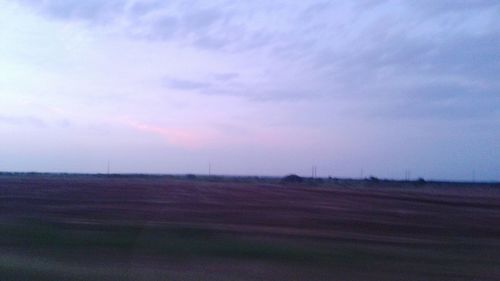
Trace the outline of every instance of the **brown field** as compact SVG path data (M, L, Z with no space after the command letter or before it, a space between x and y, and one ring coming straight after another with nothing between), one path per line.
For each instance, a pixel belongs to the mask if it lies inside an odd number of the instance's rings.
M473 281L500 280L500 186L496 184L468 184L338 180L311 181L300 184L283 184L274 179L234 178L202 178L188 179L178 176L107 176L16 174L2 174L0 178L0 280L334 280L345 281L384 280Z

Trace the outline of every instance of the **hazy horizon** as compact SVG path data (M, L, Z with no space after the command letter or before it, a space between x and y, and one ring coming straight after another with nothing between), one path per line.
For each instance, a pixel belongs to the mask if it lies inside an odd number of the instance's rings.
M500 1L490 0L468 1L368 1L167 1L148 0L68 1L0 0L0 171L106 173L107 162L111 160L111 171L116 173L205 174L211 161L213 174L279 176L293 173L309 177L314 164L320 177L369 177L403 179L408 169L412 178L451 180L500 181Z

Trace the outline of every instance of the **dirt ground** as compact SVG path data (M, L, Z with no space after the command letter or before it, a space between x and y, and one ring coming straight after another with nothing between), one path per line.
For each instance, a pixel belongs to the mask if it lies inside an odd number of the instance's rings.
M283 184L273 179L237 179L159 176L0 174L0 280L341 280L390 280L473 281L500 280L500 186L496 184L471 184L338 180L309 181L301 184Z

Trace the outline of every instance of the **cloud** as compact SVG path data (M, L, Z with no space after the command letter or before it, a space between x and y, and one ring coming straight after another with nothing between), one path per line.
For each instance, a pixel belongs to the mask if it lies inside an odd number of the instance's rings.
M217 9L201 9L197 10L191 10L183 16L184 25L187 31L198 30L204 30L209 29L213 25L219 21L223 19L221 12Z
M333 98L346 98L361 103L374 101L379 108L373 109L381 114L397 118L404 116L415 118L422 116L439 119L488 118L495 118L495 105L498 106L498 98L493 97L500 91L500 85L495 77L500 71L499 57L500 51L500 37L496 27L500 22L493 11L498 10L499 5L489 1L483 1L476 8L455 7L450 2L450 8L455 13L453 18L442 18L445 11L435 14L442 7L427 7L417 14L411 12L409 6L401 5L402 13L408 17L392 17L389 10L382 9L383 5L377 5L380 10L369 17L373 23L359 29L353 24L350 33L356 34L350 42L349 36L345 36L345 43L338 46L323 46L317 51L303 49L297 53L313 54L306 58L306 62L324 76L323 81L331 80L324 84L325 88L334 85L342 91L330 91ZM436 97L453 94L453 100L437 101ZM415 100L415 96L421 97Z
M179 21L176 17L170 16L165 16L158 20L157 20L148 27L150 28L146 28L143 35L146 38L158 40L169 40L173 38L178 31L179 27Z
M180 128L160 126L148 124L137 122L129 122L128 125L135 129L143 132L155 134L160 136L169 144L189 149L196 149L201 148L207 145L211 142L211 138L207 132L202 132L202 130L193 130L184 128Z
M133 2L129 10L129 12L133 15L131 16L140 17L146 16L149 14L163 8L165 6L165 2L163 1L154 0L150 1L139 1Z
M18 116L0 115L0 123L1 123L14 126L29 126L33 127L40 128L46 127L46 123L41 119L37 117L31 116Z
M69 0L48 0L44 1L26 0L17 0L22 4L38 12L48 18L61 21L82 21L90 24L109 25L113 32L119 31L133 38L138 38L149 40L171 41L176 40L203 49L212 49L216 50L225 49L246 49L260 47L264 42L266 37L264 29L256 30L251 30L253 13L259 10L250 5L248 12L243 6L234 8L239 5L229 4L225 5L209 4L199 1L188 4L184 1L141 1L113 0L108 1L92 0L85 1Z
M224 82L233 80L239 77L239 74L237 73L218 73L220 74L215 74L214 77L216 80Z
M206 89L212 86L208 83L196 81L189 80L175 79L165 79L164 84L168 87L172 89L181 90L195 90Z
M194 1L187 4L183 1L75 1L26 1L20 1L56 20L84 20L112 25L132 40L142 40L152 44L173 43L176 47L189 49L198 54L217 57L226 67L217 75L213 68L200 77L212 77L209 82L192 79L166 79L162 85L172 89L197 92L209 96L237 96L253 102L272 101L324 100L348 99L362 103L364 99L376 99L390 108L394 98L409 98L405 93L420 93L424 98L435 92L436 83L447 89L454 83L454 92L470 96L480 96L494 104L497 100L490 97L500 90L496 77L499 72L500 35L498 31L500 2L492 0L465 1L457 0L408 2L404 1L313 1L294 3L275 1L236 3L231 1L211 2ZM464 116L472 116L464 110Z
M468 11L487 8L499 8L500 6L499 2L495 0L478 0L474 1L460 0L442 0L438 1L428 0L422 0L420 1L416 1L409 3L414 7L418 8L428 13L435 14L440 14L452 12Z
M44 15L53 18L60 20L81 20L93 23L102 22L106 22L112 20L115 16L120 14L124 9L127 3L125 0L107 0L109 1L91 0L80 1L78 0L49 0L45 1L29 0L20 0L19 2L28 5Z
M447 84L437 83L433 85L429 83L420 87L415 87L401 93L400 96L370 112L369 117L378 117L392 119L421 119L434 120L438 119L451 121L480 120L490 121L500 117L500 112L497 105L500 101L500 98L494 96L494 92L479 91L473 87L458 86L453 84Z

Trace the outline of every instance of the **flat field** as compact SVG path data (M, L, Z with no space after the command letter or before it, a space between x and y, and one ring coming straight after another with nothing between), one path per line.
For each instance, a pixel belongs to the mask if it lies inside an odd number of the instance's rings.
M500 186L496 184L469 184L339 180L310 181L299 184L281 184L279 180L246 178L192 178L165 176L2 174L0 178L0 280L271 280L330 280L349 281L382 280L471 281L500 280Z

